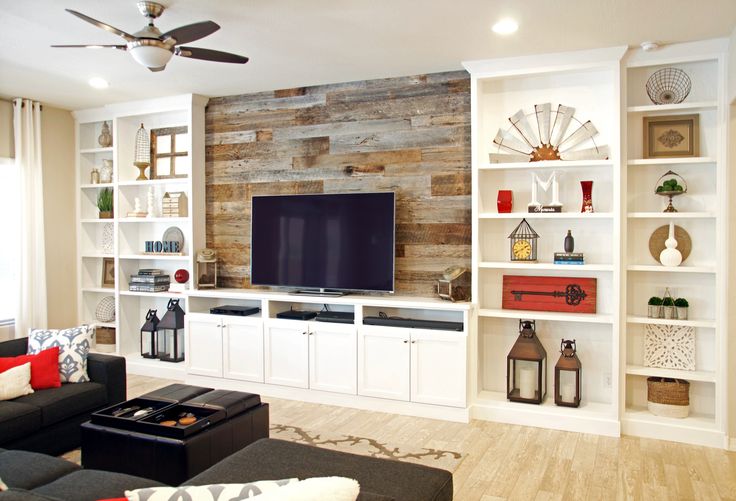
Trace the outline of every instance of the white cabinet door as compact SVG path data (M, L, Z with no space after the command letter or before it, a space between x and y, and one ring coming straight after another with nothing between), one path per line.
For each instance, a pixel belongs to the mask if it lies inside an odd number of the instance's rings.
M187 315L187 343L186 350L187 370L188 374L218 377L222 377L223 373L222 354L222 341L221 316L191 313Z
M223 322L223 347L224 377L234 379L264 383L264 356L263 325L261 319L254 319L234 317L224 317Z
M411 400L415 402L462 407L466 407L466 336L460 333L451 333L421 330L412 332L411 339Z
M309 371L308 366L309 351L308 334L308 322L281 320L270 320L265 326L265 344L264 348L265 358L265 383L304 388L308 388Z
M358 395L401 400L409 400L410 357L409 348L410 332L405 329L388 328L361 326L358 333Z
M355 325L337 324L331 324L320 322L311 322L309 333L309 385L311 389L351 394L356 394L357 388L357 337Z

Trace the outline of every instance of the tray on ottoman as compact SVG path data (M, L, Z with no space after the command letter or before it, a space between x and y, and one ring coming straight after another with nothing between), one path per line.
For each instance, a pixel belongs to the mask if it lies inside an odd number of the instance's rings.
M169 405L154 414L142 418L135 423L134 429L142 433L174 438L184 438L196 433L209 426L226 419L226 412L222 409L199 406L193 406L186 403ZM196 420L191 423L182 423L181 419L192 418Z
M173 407L174 403L167 401L140 397L107 407L93 413L90 418L91 422L95 424L130 430L136 429L137 422L142 419L166 408ZM146 409L151 409L144 414L135 415L135 413Z

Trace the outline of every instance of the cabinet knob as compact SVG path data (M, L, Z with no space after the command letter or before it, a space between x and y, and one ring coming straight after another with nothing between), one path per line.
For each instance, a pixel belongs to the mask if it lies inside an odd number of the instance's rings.
M404 344L408 343L408 340L403 340L403 343L406 343Z
M301 335L305 335L308 333L305 331L301 333L303 334Z
M416 340L412 340L411 343L414 344L416 343Z

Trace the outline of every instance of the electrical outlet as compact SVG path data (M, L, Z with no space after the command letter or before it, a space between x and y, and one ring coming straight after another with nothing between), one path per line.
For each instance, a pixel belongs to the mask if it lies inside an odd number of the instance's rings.
M612 374L610 373L604 373L603 376L603 383L604 387L609 388L613 387L612 386Z

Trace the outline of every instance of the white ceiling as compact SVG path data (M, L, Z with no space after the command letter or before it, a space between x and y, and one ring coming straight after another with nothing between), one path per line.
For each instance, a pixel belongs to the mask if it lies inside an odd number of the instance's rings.
M146 24L136 9L136 0L0 0L0 96L33 98L62 108L79 109L119 101L192 92L212 97L302 86L461 69L461 61L516 55L621 45L635 46L647 39L668 43L729 36L736 22L736 0L277 0L160 0L168 8L157 22L162 31L203 20L214 20L222 30L190 45L238 53L252 58L245 66L174 58L164 72L152 73L135 63L129 54L116 50L52 49L51 44L121 43L121 39L63 11L66 7L132 33ZM490 25L503 16L515 17L521 27L517 33L503 38L491 32ZM97 75L111 82L107 90L93 90L86 80Z

